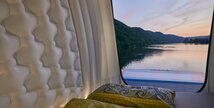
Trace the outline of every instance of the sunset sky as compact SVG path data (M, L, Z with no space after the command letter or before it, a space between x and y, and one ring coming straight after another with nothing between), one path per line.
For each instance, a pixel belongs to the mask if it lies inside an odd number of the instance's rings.
M166 34L173 34L186 37L191 36L207 36L210 34L211 28L212 16L213 12L214 0L112 0L113 4L114 17L119 20L131 27L140 27L144 29L145 30L158 31L162 32Z

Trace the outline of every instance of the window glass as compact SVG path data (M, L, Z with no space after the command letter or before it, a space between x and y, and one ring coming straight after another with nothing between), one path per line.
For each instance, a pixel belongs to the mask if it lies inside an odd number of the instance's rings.
M205 81L207 62L210 38L214 0L112 0L116 38L120 64L122 76L125 82L130 85L138 85L153 86L169 88L179 91L198 91L203 85Z

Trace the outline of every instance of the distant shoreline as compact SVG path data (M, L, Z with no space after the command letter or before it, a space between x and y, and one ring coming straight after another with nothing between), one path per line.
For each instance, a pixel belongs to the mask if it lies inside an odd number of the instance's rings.
M175 81L171 81L157 80L151 80L139 79L125 78L124 79L124 80L133 81L138 81L143 82L141 81L145 82L149 82L156 83L156 82L161 83L173 83L186 84L200 84L200 85L204 83L202 82L187 82Z
M191 84L196 83L196 84L199 83L199 84L204 82L204 73L200 72L193 72L183 71L169 70L151 69L125 69L121 71L124 78L125 79L135 81L153 82L170 83L189 83Z
M204 83L196 83L192 82L194 83L188 82L182 82L164 81L150 80L146 80L130 79L124 79L125 81L128 85L137 86L150 86L164 88L175 90L177 92L198 92L196 91L200 90Z

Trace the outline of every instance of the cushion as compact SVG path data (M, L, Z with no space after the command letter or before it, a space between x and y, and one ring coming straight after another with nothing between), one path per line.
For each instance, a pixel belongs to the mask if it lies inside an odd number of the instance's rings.
M75 98L70 101L69 102L64 108L128 108L126 107L125 107L117 105L106 103L93 100L87 99L81 99Z
M107 84L100 87L87 97L89 98L87 99L91 99L109 103L120 105L128 107L143 108L174 108L175 100L175 91L173 90L163 88L151 87L145 86L141 86L137 87L128 85L110 84Z

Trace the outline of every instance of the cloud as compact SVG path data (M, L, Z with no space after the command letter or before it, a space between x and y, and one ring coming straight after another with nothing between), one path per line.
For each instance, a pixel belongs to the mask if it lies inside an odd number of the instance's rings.
M169 11L172 12L182 9L187 6L188 6L188 5L190 1L186 0L178 0L172 7Z
M193 31L197 30L200 31L199 29L193 28L200 24L200 26L204 27L202 32L197 32L199 36L200 35L204 34L209 34L208 29L210 29L209 23L210 24L211 24L212 14L214 2L214 0L138 0L134 1L126 0L116 0L121 2L117 5L121 8L117 8L117 12L120 11L120 16L118 16L119 20L120 20L130 26L135 27L140 27L146 30L157 31L158 31L169 34L183 35L186 34L191 35L196 35L196 32ZM203 23L198 23L198 22L202 22Z
M181 22L178 23L165 28L165 29L163 30L168 31L175 28L185 24L187 21L188 23L188 17L184 17Z

